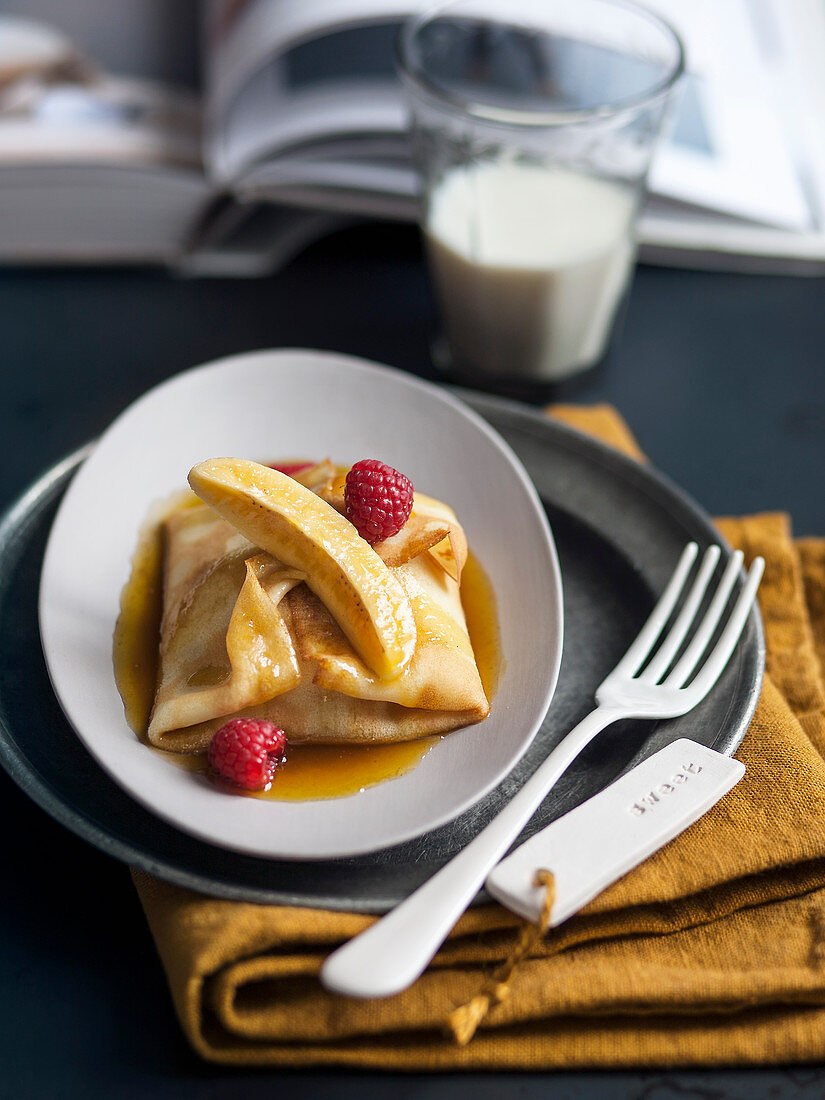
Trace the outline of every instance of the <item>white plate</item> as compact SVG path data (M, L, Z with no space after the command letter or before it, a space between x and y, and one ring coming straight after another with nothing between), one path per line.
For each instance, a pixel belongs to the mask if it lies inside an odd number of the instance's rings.
M512 769L537 732L555 689L562 652L561 576L552 537L535 490L514 453L482 419L444 391L399 372L345 356L304 350L254 352L224 359L173 377L138 400L113 423L75 477L60 507L50 535L42 573L39 614L46 662L61 706L87 748L120 785L148 808L188 833L240 852L280 859L325 859L361 854L408 840L452 819L482 797ZM491 579L498 604L504 669L488 720L448 735L408 774L346 798L296 803L234 797L213 787L204 778L175 767L137 740L125 721L112 670L112 636L139 529L152 504L184 485L192 464L215 455L251 456L328 455L345 464L375 456L406 472L418 489L453 505L472 547Z

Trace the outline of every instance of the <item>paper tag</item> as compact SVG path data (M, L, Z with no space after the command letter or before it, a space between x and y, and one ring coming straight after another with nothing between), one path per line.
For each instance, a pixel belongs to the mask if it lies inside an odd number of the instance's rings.
M540 867L551 871L555 876L556 896L549 925L556 926L587 904L590 900L696 821L738 782L746 770L742 763L688 739L680 739L648 758L603 791L545 828L496 866L485 883L490 894L508 908L533 921L539 920L545 891L533 885L533 876Z

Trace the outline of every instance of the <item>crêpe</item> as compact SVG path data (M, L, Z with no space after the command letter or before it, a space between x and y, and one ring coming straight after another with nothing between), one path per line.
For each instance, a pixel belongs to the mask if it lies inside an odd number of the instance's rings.
M303 581L301 573L256 548L211 509L201 504L172 514L164 523L164 595L158 683L148 734L151 743L163 749L188 753L206 750L215 731L230 717L241 715L269 719L284 728L291 743L377 743L409 740L446 732L484 719L489 709L466 627L458 579L467 551L466 539L455 516L447 506L422 496L407 530L376 548L401 585L413 610L417 642L411 659L398 677L383 680L364 664L329 611Z

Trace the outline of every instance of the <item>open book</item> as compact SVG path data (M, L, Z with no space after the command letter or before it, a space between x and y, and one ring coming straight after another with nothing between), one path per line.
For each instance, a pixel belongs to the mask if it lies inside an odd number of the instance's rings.
M409 158L404 102L394 71L393 44L400 22L420 5L413 0L212 0L204 9L205 83L201 116L196 103L166 89L100 75L56 36L50 51L29 42L26 66L7 48L0 56L0 198L5 208L21 212L14 227L0 228L0 259L145 259L177 264L190 272L252 274L276 268L315 238L351 217L416 218L416 177ZM668 133L657 151L640 228L642 257L661 262L762 270L825 271L825 128L825 0L647 0L677 27L685 40L689 67ZM38 196L55 210L39 227L35 202Z

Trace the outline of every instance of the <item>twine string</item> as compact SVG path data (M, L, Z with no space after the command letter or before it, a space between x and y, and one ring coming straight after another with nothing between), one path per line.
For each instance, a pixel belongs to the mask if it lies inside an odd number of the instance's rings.
M504 1002L510 996L512 979L516 969L547 931L555 898L555 881L552 872L541 868L534 874L534 886L544 886L544 897L541 914L537 923L526 923L520 932L517 940L504 962L483 982L479 992L468 1001L452 1011L447 1019L447 1026L455 1041L461 1046L466 1046L474 1036L478 1027L493 1007Z

